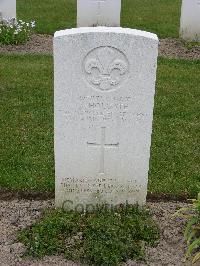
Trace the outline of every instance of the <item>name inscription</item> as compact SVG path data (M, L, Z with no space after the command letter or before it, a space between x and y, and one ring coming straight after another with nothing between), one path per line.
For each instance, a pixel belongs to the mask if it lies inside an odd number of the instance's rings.
M139 122L145 120L150 115L147 113L134 111L132 108L134 104L133 101L136 101L133 96L112 96L106 95L108 96L95 95L97 96L79 96L76 101L77 102L76 107L72 106L73 107L69 106L65 112L64 110L65 121L68 123L76 121L77 122L99 122L99 123L107 121L110 122L118 121L123 123L128 122L134 121Z

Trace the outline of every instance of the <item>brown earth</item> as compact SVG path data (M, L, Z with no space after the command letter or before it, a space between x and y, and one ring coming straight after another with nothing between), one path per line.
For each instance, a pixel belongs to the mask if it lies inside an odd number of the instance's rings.
M2 200L7 201L16 199L20 200L24 199L29 200L43 200L54 199L55 195L55 191L44 192L46 191L41 192L28 190L13 190L6 188L1 188L0 186L0 200ZM153 202L166 202L170 201L183 202L187 202L188 196L187 192L179 195L174 195L162 193L156 194L157 193L148 192L147 196L147 200Z
M76 263L67 261L61 256L52 256L46 257L39 261L29 258L21 258L25 251L25 248L23 244L18 242L16 236L18 230L24 228L33 224L36 220L40 218L45 208L54 208L54 200L39 201L23 200L14 200L6 201L0 200L0 266L50 266L57 265L61 266L78 265L82 265ZM183 237L183 230L185 222L179 218L173 218L172 216L178 208L189 206L185 203L169 202L149 202L147 205L150 210L160 229L161 235L160 242L156 248L147 248L146 252L147 256L147 264L131 261L129 261L123 265L130 266L142 266L146 265L155 266L186 266L193 265L188 261L184 262L185 245Z
M160 41L159 50L159 55L164 57L171 58L193 60L199 60L200 58L200 45L195 44L190 47L192 48L187 48L187 45L180 39L176 39L169 38L165 39L161 39Z
M195 59L200 59L200 45L194 45L189 49L184 42L180 39L166 38L168 39L160 39L159 51L159 55L164 57L171 58L190 59L188 60ZM22 45L15 45L13 46L11 45L0 47L0 53L18 53L22 54L26 53L43 54L52 54L53 47L52 36L48 35L34 34L31 38L26 44Z
M24 54L28 53L41 54L52 54L53 46L53 38L51 35L33 34L30 39L26 44L16 45L12 45L0 46L0 53L17 53Z

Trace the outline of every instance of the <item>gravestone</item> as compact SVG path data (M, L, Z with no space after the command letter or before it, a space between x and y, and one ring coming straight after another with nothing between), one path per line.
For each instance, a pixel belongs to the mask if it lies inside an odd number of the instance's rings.
M200 41L200 0L183 0L182 3L181 16L180 37L187 41Z
M16 18L16 0L0 0L0 19Z
M146 200L152 126L158 46L157 36L151 33L130 29L97 27L95 28L84 28L72 29L56 32L54 38L55 101L55 161L56 183L56 206L68 208L84 208L98 204L105 204L115 205L126 202L144 204Z
M107 26L114 27L120 26L121 1L122 0L77 0L77 26L80 27Z

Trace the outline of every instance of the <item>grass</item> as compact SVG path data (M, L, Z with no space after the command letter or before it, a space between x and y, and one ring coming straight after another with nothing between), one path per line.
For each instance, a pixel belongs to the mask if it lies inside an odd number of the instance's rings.
M0 55L0 71L1 75L0 96L0 170L0 186L7 188L26 190L45 191L54 191L54 186L53 131L53 75L52 56L32 55L17 56L11 55ZM200 163L199 159L200 149L198 142L200 137L199 118L200 112L199 108L200 92L199 88L200 80L200 61L193 61L160 59L158 64L157 87L157 91L155 101L155 109L149 179L149 192L160 194L164 193L177 196L180 195L187 195L195 198L200 186Z
M54 186L54 172L53 149L53 95L52 80L53 76L52 59L50 56L2 56L0 58L1 63L0 70L1 75L0 94L0 119L1 123L0 132L0 185L6 187L18 189L25 189L52 190Z
M189 42L182 40L185 47L186 48L188 49L186 50L191 50L195 47L196 47L200 46L200 42Z
M149 192L158 193L164 193L172 195L188 195L195 198L200 189L200 145L199 147L200 131L199 123L200 115L200 92L199 88L200 80L200 61L173 60L161 59L159 63L157 79L157 92L155 100L155 109L151 155L149 179Z
M58 255L63 254L69 260L87 262L93 265L116 265L129 259L144 260L144 247L149 245L154 246L158 241L159 237L158 228L145 209L141 209L137 206L126 205L114 210L110 210L106 207L97 209L94 213L79 213L71 211L66 212L62 210L49 211L39 222L29 228L23 230L19 235L19 241L24 243L27 247L27 254L37 258L40 258L46 255Z
M159 38L170 37L179 37L179 31L181 8L181 0L142 0L144 1L138 0L122 0L122 26L125 27L134 28L148 31L158 34Z
M21 0L17 0L17 17L26 21L35 20L36 22L36 31L39 33L53 34L57 30L68 28L75 27L76 23L76 0Z
M179 33L180 16L181 6L181 0L122 0L121 26L126 27L135 28L150 31L158 34L159 38L170 37L178 37ZM37 24L37 33L43 33L52 34L56 31L62 29L76 27L76 0L17 0L17 17L28 21L35 20Z

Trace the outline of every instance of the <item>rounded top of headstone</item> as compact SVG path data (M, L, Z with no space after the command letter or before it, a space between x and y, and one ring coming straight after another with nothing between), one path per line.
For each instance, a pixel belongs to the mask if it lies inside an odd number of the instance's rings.
M65 36L88 33L108 33L125 34L138 36L158 41L158 38L156 34L148 32L135 29L126 28L118 27L82 27L80 28L75 28L63 30L55 32L54 37L55 38L57 38Z

